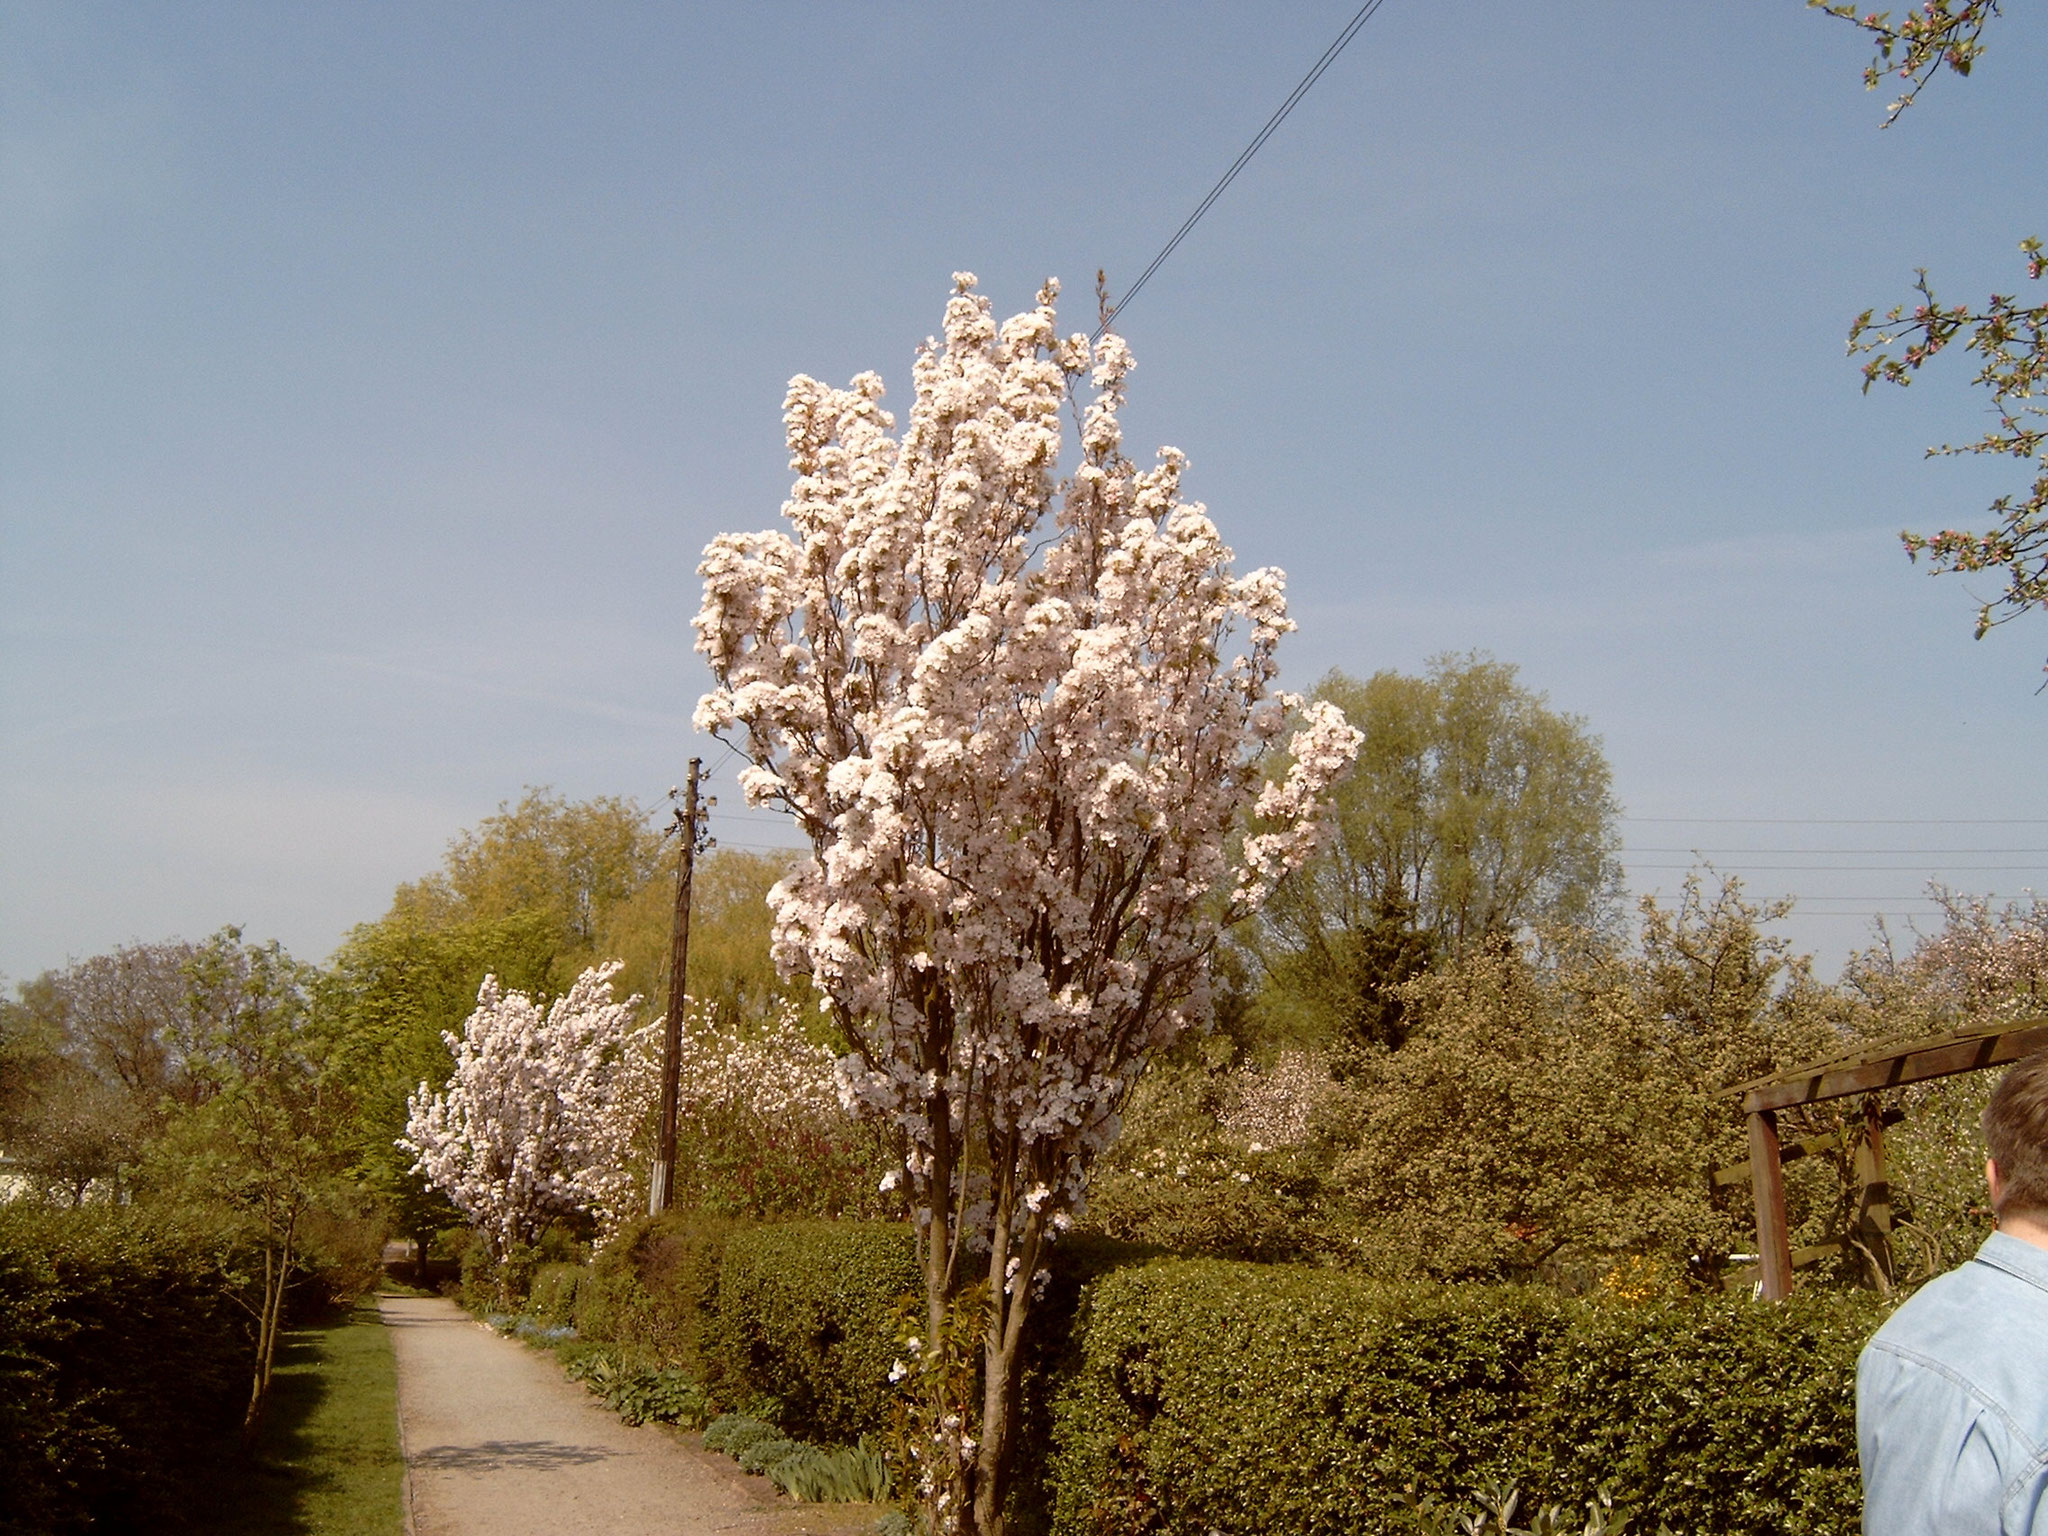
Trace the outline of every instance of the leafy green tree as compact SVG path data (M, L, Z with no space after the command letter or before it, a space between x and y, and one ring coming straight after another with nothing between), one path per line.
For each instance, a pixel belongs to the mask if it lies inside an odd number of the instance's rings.
M661 873L662 836L636 801L608 796L574 803L544 788L530 788L517 805L501 804L498 811L451 841L439 872L397 890L389 918L431 931L536 914L543 918L555 949L549 958L548 993L560 993L595 958L600 936L614 908L634 897Z
M585 964L621 959L620 991L645 995L656 1013L665 1003L674 892L674 853L635 803L611 796L577 803L537 788L452 840L440 871L399 888L385 917L352 930L319 983L321 1006L342 1022L336 1049L353 1086L351 1121L344 1131L352 1173L382 1201L396 1225L424 1251L434 1232L459 1220L459 1213L412 1168L413 1156L399 1148L408 1097L423 1082L438 1089L453 1068L446 1035L460 1033L488 974L504 988L547 1001ZM786 856L720 849L699 860L695 874L689 990L721 1028L752 1034L772 1025L804 986L778 979L769 951L768 888L788 870Z
M1354 769L1334 790L1334 835L1314 860L1283 886L1262 914L1247 944L1267 980L1261 1012L1285 1032L1397 1044L1406 1029L1400 987L1439 959L1462 960L1491 939L1545 927L1598 926L1612 910L1617 885L1615 805L1605 755L1582 719L1550 709L1544 696L1520 684L1513 666L1477 654L1436 657L1421 678L1385 670L1362 682L1333 671L1312 697L1337 704L1365 738Z
M413 1158L395 1144L405 1128L407 1096L422 1083L445 1084L453 1062L443 1036L460 1031L488 974L506 989L545 999L560 993L608 945L624 914L666 889L660 836L636 802L614 796L573 803L545 788L532 789L451 840L439 871L399 887L385 917L352 930L320 983L322 1006L342 1022L337 1050L354 1084L352 1121L342 1128L352 1169L424 1255L433 1232L460 1219L451 1205L411 1168Z
M453 1206L412 1169L413 1156L396 1145L405 1125L407 1096L422 1083L445 1083L453 1063L443 1032L459 1032L485 975L497 975L509 989L539 992L553 973L559 938L545 912L528 910L497 919L472 919L441 928L425 926L412 911L354 929L317 983L322 1006L337 1021L336 1062L353 1086L350 1118L338 1129L353 1176L386 1207L394 1228L413 1240L422 1266L434 1232L461 1221Z
M1665 1129L1701 1118L1694 1094L1661 1051L1651 1021L1636 1006L1624 967L1603 956L1567 975L1545 968L1507 944L1495 944L1441 968L1410 987L1416 1027L1403 1047L1355 1063L1325 1109L1318 1137L1330 1150L1332 1199L1348 1216L1360 1264L1376 1272L1400 1276L1530 1278L1592 1264L1597 1271L1632 1252L1689 1253L1719 1237L1703 1187L1701 1148Z
M318 1212L345 1210L354 1204L339 1149L346 1102L345 1080L334 1072L333 1036L312 1008L311 970L293 961L276 943L245 944L238 929L228 927L197 948L185 970L194 1070L208 1090L195 1105L179 1111L150 1153L154 1195L178 1203L228 1213L263 1267L252 1288L256 1341L242 1437L252 1445L268 1400L289 1289L307 1270L309 1230Z
M8 1155L13 1176L25 1181L34 1198L78 1206L95 1190L117 1191L123 1165L133 1160L145 1134L145 1119L140 1107L126 1090L107 1083L63 1052L56 1030L19 1001L0 999L0 1148Z
M750 1035L775 1026L787 1005L811 1001L808 984L779 976L771 952L773 917L767 901L769 888L791 871L792 854L718 848L697 859L694 869L687 991L700 1014L721 1029ZM611 910L598 944L603 953L623 961L620 987L645 996L656 1014L666 1009L675 876L669 867Z
M1714 1276L1719 1257L1749 1244L1751 1213L1740 1193L1715 1199L1704 1172L1745 1157L1741 1117L1719 1090L1838 1050L1870 1021L1812 982L1807 965L1765 928L1784 908L1747 902L1735 880L1711 892L1695 877L1672 908L1645 901L1635 946L1596 936L1534 950L1496 941L1407 985L1413 1030L1399 1050L1365 1049L1343 1062L1317 1120L1315 1139L1327 1161L1332 1221L1349 1228L1359 1262L1381 1273L1446 1277L1550 1276L1585 1285L1628 1270L1626 1260L1653 1258L1668 1282ZM1815 1158L1787 1168L1791 1212L1802 1241L1818 1241L1841 1228L1846 1169ZM1788 1116L1788 1136L1843 1130L1839 1110L1820 1105L1807 1121Z
M80 1204L91 1195L126 1198L128 1171L177 1110L194 1106L212 1092L198 1048L188 969L201 950L186 942L131 945L45 973L17 987L17 995L0 1006L0 1142L41 1195Z
M332 1040L312 1011L311 973L273 944L248 944L230 927L205 942L134 945L39 976L0 1011L0 1137L43 1196L78 1204L94 1198L192 1211L229 1226L237 1247L255 1255L262 1276L229 1275L231 1295L250 1295L257 1339L244 1432L252 1435L266 1403L288 1289L307 1272L316 1228L354 1216L355 1199L342 1171L337 1130L346 1080L331 1075Z
M1975 441L1931 447L1927 455L1986 454L2017 458L2031 465L2034 482L2022 496L2000 495L1990 505L1994 522L1985 532L1949 529L1932 534L1902 533L1909 558L1927 557L1935 573L1992 573L2005 580L2004 590L1979 606L1976 636L2048 601L2048 411L2036 402L2048 389L2048 302L2023 304L2015 293L1992 294L1982 306L1943 305L1922 268L1915 283L1916 298L1894 306L1880 319L1866 309L1849 334L1850 352L1869 356L1862 369L1866 393L1877 382L1908 386L1927 361L1957 342L1981 360L1973 382L1989 390L1998 423ZM1864 12L1848 0L1809 0L1810 5L1850 23L1876 38L1877 52L1864 74L1872 89L1888 77L1904 82L1882 125L1889 128L1943 67L1965 77L1984 51L1983 32L2000 10L1998 0L1929 0L1893 21L1891 12ZM2041 239L2030 237L2018 243L2027 279L2039 282L2048 268Z
M200 950L187 942L134 944L48 972L20 986L14 1008L36 1023L67 1059L152 1112L196 1102L210 1090L203 1074L195 1072L188 969Z

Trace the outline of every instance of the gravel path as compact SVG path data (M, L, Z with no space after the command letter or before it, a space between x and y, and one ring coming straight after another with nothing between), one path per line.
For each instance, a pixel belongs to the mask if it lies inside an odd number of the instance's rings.
M660 1426L628 1427L542 1353L496 1335L447 1300L383 1297L379 1309L392 1334L397 1361L400 1429L408 1474L409 1531L415 1536L707 1536L850 1536L871 1525L877 1512L869 1506L798 1505L777 1497L765 1478L743 1476L729 1458L702 1450L700 1438Z

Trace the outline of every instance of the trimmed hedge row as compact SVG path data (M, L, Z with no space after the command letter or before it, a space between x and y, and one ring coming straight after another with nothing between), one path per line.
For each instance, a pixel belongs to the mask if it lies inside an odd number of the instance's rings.
M1824 1536L1856 1529L1862 1503L1854 1418L1855 1367L1859 1351L1886 1314L1888 1305L1869 1293L1809 1293L1772 1306L1727 1297L1662 1307L1575 1306L1571 1329L1541 1372L1539 1414L1532 1429L1546 1456L1537 1474L1552 1488L1591 1490L1604 1480L1635 1494L1678 1530Z
M898 1355L892 1322L902 1296L923 1292L912 1233L907 1226L887 1223L810 1221L738 1230L725 1243L716 1299L715 1352L722 1375L777 1398L783 1406L783 1428L802 1439L845 1444L887 1428L891 1415L889 1372Z
M1315 1536L1407 1528L1399 1503L1405 1490L1451 1498L1498 1480L1520 1485L1526 1500L1579 1505L1604 1483L1648 1518L1719 1536L1851 1531L1859 1518L1853 1394L1854 1358L1883 1310L1866 1296L1811 1296L1775 1308L1721 1298L1653 1306L1579 1302L1532 1289L1498 1286L1388 1287L1337 1272L1187 1260L1112 1273L1093 1287L1077 1329L1079 1359L1056 1393L1050 1485L1055 1536L1166 1532Z
M1055 1410L1054 1529L1060 1532L1243 1529L1250 1514L1264 1533L1344 1533L1383 1525L1406 1487L1437 1493L1460 1491L1502 1470L1534 1367L1564 1332L1560 1310L1529 1292L1504 1288L1476 1297L1450 1289L1387 1290L1331 1271L1186 1260L1108 1276L1093 1289L1080 1323L1080 1368L1062 1384Z
M1811 1294L1774 1307L1720 1297L1659 1304L1572 1300L1547 1290L1494 1285L1390 1285L1323 1268L1169 1259L1097 1239L1058 1247L1050 1283L1034 1311L1013 1514L1021 1528L1066 1536L1322 1536L1412 1529L1400 1499L1408 1490L1451 1500L1498 1480L1518 1485L1530 1503L1580 1504L1604 1484L1640 1511L1642 1525L1725 1536L1853 1531L1859 1511L1852 1380L1856 1356L1884 1309L1866 1294ZM672 1215L633 1233L594 1270L542 1274L535 1291L583 1333L679 1360L659 1340L689 1339L689 1368L728 1404L762 1393L779 1400L787 1433L846 1443L889 1422L894 1319L901 1297L921 1290L909 1229L891 1224L811 1222L753 1228Z
M632 1223L590 1265L544 1264L535 1271L526 1309L550 1324L572 1324L583 1338L616 1345L645 1364L677 1366L707 1383L722 1374L715 1343L708 1331L716 1317L719 1278L726 1243L740 1222L688 1212L672 1212Z
M0 1204L0 1490L0 1533L15 1536L182 1526L197 1481L208 1473L246 1398L252 1342L222 1274L217 1245L104 1206L65 1211Z

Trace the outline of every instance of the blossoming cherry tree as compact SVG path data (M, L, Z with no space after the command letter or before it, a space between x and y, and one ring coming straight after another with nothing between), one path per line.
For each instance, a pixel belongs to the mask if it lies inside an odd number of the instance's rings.
M397 1143L418 1158L414 1169L443 1191L489 1241L500 1261L518 1244L536 1242L550 1220L577 1213L591 1213L607 1231L632 1213L631 1139L653 1100L652 1029L636 1025L639 997L614 1000L611 986L619 961L585 969L570 989L545 1009L521 991L504 992L494 977L487 977L461 1036L443 1034L455 1056L453 1075L440 1093L423 1081L410 1099L406 1133Z
M945 310L944 336L918 352L908 425L899 437L871 372L839 390L800 376L789 385L784 419L794 478L782 530L721 536L705 552L698 642L716 679L695 720L744 752L749 803L783 807L809 836L814 855L772 891L778 962L813 979L853 1049L840 1065L846 1095L900 1130L926 1285L929 1339L957 1335L961 1302L980 1310L980 1410L937 1416L918 1473L934 1532L999 1531L1018 1399L1018 1349L1045 1246L1082 1203L1089 1164L1116 1134L1119 1109L1150 1056L1207 1014L1207 963L1221 927L1250 913L1315 847L1325 794L1355 755L1358 738L1337 710L1274 693L1276 644L1290 626L1277 570L1232 575L1231 554L1202 508L1180 499L1184 457L1168 448L1145 470L1123 457L1118 416L1132 359L1120 337L1058 336L1054 285L1002 326L963 273ZM1072 471L1060 475L1069 407L1079 431ZM1291 704L1299 721L1275 770Z

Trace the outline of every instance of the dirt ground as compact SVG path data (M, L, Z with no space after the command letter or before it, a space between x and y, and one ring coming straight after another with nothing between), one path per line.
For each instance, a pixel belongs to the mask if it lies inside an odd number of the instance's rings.
M778 1497L765 1478L742 1475L730 1458L703 1450L700 1437L663 1426L628 1427L542 1353L496 1335L447 1300L384 1297L379 1306L396 1350L401 1438L407 1466L408 1530L415 1536L725 1536L852 1536L872 1526L879 1512L871 1506L803 1505Z

